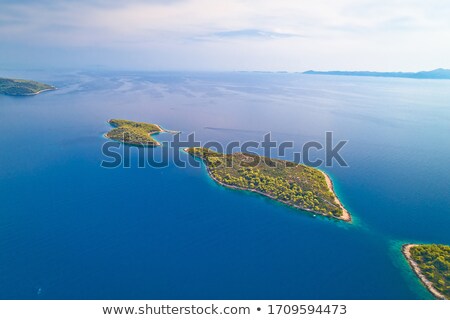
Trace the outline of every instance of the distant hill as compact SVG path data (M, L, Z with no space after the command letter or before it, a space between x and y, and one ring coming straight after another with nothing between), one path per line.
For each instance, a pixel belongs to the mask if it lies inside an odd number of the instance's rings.
M423 71L414 73L410 72L381 72L359 71L331 71L325 72L312 70L304 72L304 74L323 75L351 76L358 76L381 77L403 78L426 79L450 79L450 70L441 68L430 71Z
M49 85L34 81L28 80L14 79L0 78L0 94L10 95L15 96L22 96L35 95L48 90L55 90L55 87Z

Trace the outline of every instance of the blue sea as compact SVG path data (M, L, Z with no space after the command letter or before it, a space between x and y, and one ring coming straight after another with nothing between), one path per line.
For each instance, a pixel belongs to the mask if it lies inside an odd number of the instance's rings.
M432 299L431 295L425 290L409 268L400 251L402 243L450 243L450 81L304 75L292 73L221 73L90 71L21 71L3 70L1 76L33 79L55 85L59 90L32 97L0 97L0 299ZM180 168L171 162L164 168L138 168L132 152L130 168L105 169L101 167L104 133L110 129L107 119L118 118L156 123L168 129L181 130L183 139L192 131L201 142L260 141L267 131L278 141L293 141L298 150L307 141L323 142L327 131L333 132L335 141L348 140L341 153L349 167L322 167L333 179L337 194L355 218L351 224L310 215L255 194L227 189L217 185L208 177L204 166ZM164 132L156 138L161 141L171 141L173 136Z

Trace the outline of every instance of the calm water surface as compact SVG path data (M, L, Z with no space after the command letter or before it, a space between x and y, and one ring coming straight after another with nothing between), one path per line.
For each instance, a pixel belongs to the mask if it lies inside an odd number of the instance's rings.
M32 97L0 97L0 266L0 299L431 299L409 269L399 250L403 242L429 242L450 244L450 141L450 81L318 76L294 74L220 73L72 72L50 73L37 72L3 72L2 76L31 78L56 85L59 90ZM310 140L323 141L326 131L333 131L335 139L349 140L342 153L349 166L324 168L333 178L339 195L354 217L354 223L348 224L312 216L256 195L221 188L209 179L204 168L178 168L172 164L165 169L137 168L103 169L101 148L110 117L157 123L167 128L195 134L202 141L260 140L269 130L277 141L293 141L297 147ZM158 140L171 141L170 134L160 134Z

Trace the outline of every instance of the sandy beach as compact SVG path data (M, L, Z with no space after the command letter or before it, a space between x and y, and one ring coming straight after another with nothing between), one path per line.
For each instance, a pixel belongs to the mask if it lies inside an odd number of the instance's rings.
M343 211L343 215L339 218L341 219L348 222L351 222L352 219L350 213L345 209L343 205L340 201L335 192L332 181L328 175L324 172L320 170L323 174L324 176L329 189L331 190L334 195L336 204L337 204L341 207Z
M53 88L45 89L32 93L26 94L23 95L26 96L32 96L37 95L44 92L49 91L53 91L57 89L56 87L51 87Z

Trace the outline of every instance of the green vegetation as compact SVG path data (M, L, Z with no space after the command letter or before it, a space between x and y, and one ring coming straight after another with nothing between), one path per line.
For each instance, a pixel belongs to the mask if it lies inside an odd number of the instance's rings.
M432 283L434 288L448 299L450 299L450 246L431 244L425 245L415 245L410 248L411 259L415 262L426 279Z
M12 79L0 78L0 94L3 94L15 96L21 96L34 95L46 90L54 90L55 88L49 85L37 82L28 80Z
M140 122L135 122L133 121L113 119L108 121L114 128L105 135L107 138L121 142L127 144L141 146L157 146L161 144L151 137L151 135L163 131L158 125Z
M240 153L226 154L221 154L206 148L187 148L187 153L200 158L204 161L212 178L221 184L232 188L243 189L257 192L292 206L319 214L341 219L350 220L344 216L343 209L332 191L328 186L324 174L317 169L300 164L282 160L272 159L260 156Z

